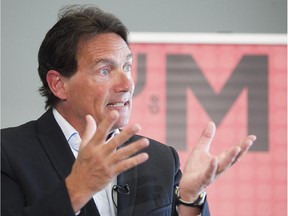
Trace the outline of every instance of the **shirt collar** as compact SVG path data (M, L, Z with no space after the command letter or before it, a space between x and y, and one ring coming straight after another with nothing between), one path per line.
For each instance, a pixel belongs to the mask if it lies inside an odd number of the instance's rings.
M72 136L76 135L74 134L79 134L77 130L59 113L54 107L52 111L56 121L60 127L68 143ZM107 141L108 141L114 137L116 135L120 133L120 131L121 130L117 129L110 133L112 135L108 135L108 137L109 137Z
M67 141L69 141L70 137L77 133L78 135L78 131L74 128L73 127L58 111L54 108L53 109L53 114L55 118L56 121L60 127Z

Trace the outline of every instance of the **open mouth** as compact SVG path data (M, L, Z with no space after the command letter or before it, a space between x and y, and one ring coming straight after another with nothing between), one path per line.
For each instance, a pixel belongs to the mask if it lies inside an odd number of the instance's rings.
M126 102L122 102L108 103L107 106L110 107L123 107L128 105L129 103L127 100Z

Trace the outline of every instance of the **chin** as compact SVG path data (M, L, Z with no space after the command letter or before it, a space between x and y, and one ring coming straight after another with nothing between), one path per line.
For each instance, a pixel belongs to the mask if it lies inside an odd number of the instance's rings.
M117 128L121 128L126 126L129 122L129 118L125 118L123 119L122 118L118 119L118 120L115 124L115 130Z

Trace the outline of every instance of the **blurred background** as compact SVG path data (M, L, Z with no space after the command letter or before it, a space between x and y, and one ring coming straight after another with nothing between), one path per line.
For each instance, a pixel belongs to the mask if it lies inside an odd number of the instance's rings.
M194 63L203 75L203 84L209 84L215 93L214 101L217 94L221 94L223 88L233 75L240 71L243 56L263 57L262 62L266 67L263 81L266 86L266 109L259 108L259 113L267 122L259 123L259 128L266 126L266 135L262 133L259 138L264 143L258 143L257 148L250 152L245 159L208 189L208 198L212 215L221 216L244 216L286 215L287 207L287 43L287 0L281 0L217 0L194 1L190 0L127 0L117 1L107 0L93 1L49 0L28 0L24 1L1 0L1 128L19 125L32 119L37 119L44 111L44 100L37 91L41 85L37 70L37 52L46 33L56 22L59 9L68 4L95 4L101 8L118 16L129 29L132 37L132 49L135 54L134 74L135 82L139 84L135 98L134 111L131 121L141 122L143 129L143 134L173 146L178 150L183 165L189 152L208 120L215 119L217 115L204 104L205 96L200 98L195 94L203 90L187 83L186 103L182 109L187 112L184 127L186 133L178 132L185 138L182 144L170 142L169 136L177 134L168 127L179 118L170 116L169 102L173 101L168 94L173 89L181 89L184 83L169 83L168 72L179 67L172 64L177 55L189 55L188 63ZM249 122L249 97L252 87L246 86L244 81L243 89L238 96L233 95L235 101L218 123L218 134L215 139L215 146L212 150L217 153L237 142L253 128ZM214 37L216 36L224 41L230 39L237 41L222 44ZM172 44L167 40L161 43L161 38L171 37L175 39ZM254 43L242 44L248 38L253 38ZM271 38L272 44L267 43L261 44L259 40L270 41ZM215 108L211 101L211 109ZM146 77L140 75L144 73ZM183 113L180 108L179 113Z
M83 0L79 1L63 0L28 0L24 1L8 0L1 0L1 52L2 56L1 69L1 119L2 127L17 125L31 119L37 118L43 111L44 104L43 99L38 95L38 90L40 83L37 72L37 54L40 44L49 28L56 22L59 9L64 5L82 3L86 4L91 3L95 4L105 10L115 14L125 23L131 32L166 32L209 33L221 32L228 33L287 33L287 1L283 0L244 0L240 1L236 0L220 0L216 1L210 0L200 1L182 0L178 1L172 0L123 0L119 1L105 0L100 0L91 1Z

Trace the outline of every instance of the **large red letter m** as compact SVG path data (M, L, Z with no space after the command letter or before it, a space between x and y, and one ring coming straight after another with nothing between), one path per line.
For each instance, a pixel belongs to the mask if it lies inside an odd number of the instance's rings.
M187 112L186 107L187 95L187 88L191 89L205 110L214 122L219 125L226 114L244 88L248 88L248 132L257 135L257 142L252 146L251 150L256 151L268 151L268 71L267 66L268 60L267 56L261 55L244 55L219 94L215 93L209 84L191 55L167 55L167 61L167 127L167 144L173 146L180 151L186 149L186 130Z

